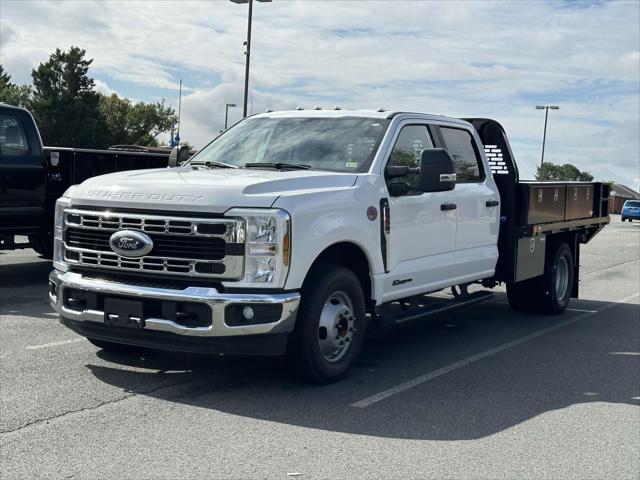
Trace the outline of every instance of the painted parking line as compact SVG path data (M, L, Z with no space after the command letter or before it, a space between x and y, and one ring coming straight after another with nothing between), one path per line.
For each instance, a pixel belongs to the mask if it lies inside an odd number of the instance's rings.
M35 345L27 346L26 349L32 350L36 350L44 348L52 347L57 346L80 342L86 340L83 338L79 338L75 339L48 343L47 344Z
M566 311L580 312L585 313L596 313L599 311L595 310L591 310L575 308L567 308Z
M587 312L549 327L500 345L427 373L383 391L350 404L351 407L360 408L364 408L434 379L456 370L527 342L580 321L593 315L640 296L640 293L635 293L616 301L611 302L602 307L599 311Z

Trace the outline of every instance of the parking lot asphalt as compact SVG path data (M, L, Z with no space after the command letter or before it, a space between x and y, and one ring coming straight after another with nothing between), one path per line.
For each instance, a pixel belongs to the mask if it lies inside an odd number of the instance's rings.
M52 266L30 250L0 253L0 478L513 478L640 479L640 223L623 223L614 215L611 224L582 250L581 295L562 316L521 315L511 311L500 288L489 301L369 335L359 363L343 382L321 387L299 384L289 378L284 359L214 357L147 352L138 356L104 352L59 324L46 299L47 275Z

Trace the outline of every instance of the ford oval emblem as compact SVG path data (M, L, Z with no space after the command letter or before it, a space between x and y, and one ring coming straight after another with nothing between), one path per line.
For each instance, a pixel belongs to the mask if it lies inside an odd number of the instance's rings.
M143 232L131 230L122 230L111 235L109 243L112 250L119 255L129 257L140 257L149 253L153 247L153 242L151 238Z

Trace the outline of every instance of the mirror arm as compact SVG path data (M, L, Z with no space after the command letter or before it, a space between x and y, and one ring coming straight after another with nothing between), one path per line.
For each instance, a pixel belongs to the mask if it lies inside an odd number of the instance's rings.
M409 188L408 184L404 183L392 183L388 185L389 194L392 196L400 196L405 195L409 192Z
M385 174L387 178L396 178L403 177L407 176L411 174L420 174L420 167L413 168L406 166L398 166L390 165L385 168Z

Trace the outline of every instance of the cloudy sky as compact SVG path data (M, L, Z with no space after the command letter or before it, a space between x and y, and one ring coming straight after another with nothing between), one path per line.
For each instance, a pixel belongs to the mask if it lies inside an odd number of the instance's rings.
M599 179L616 180L638 189L640 182L640 3L636 1L536 1L532 2L452 1L397 1L277 0L254 4L250 111L306 106L403 109L464 117L494 117L504 124L524 178L532 178L540 158L544 112L534 110L535 104L557 104L561 110L550 112L545 159L555 163L570 162L593 173ZM18 83L30 83L30 71L57 47L78 46L87 50L98 90L144 101L164 99L177 107L179 79L183 79L182 139L201 147L223 126L225 102L239 104L230 111L230 122L241 117L247 6L224 1L88 1L52 2L0 0L0 61Z

